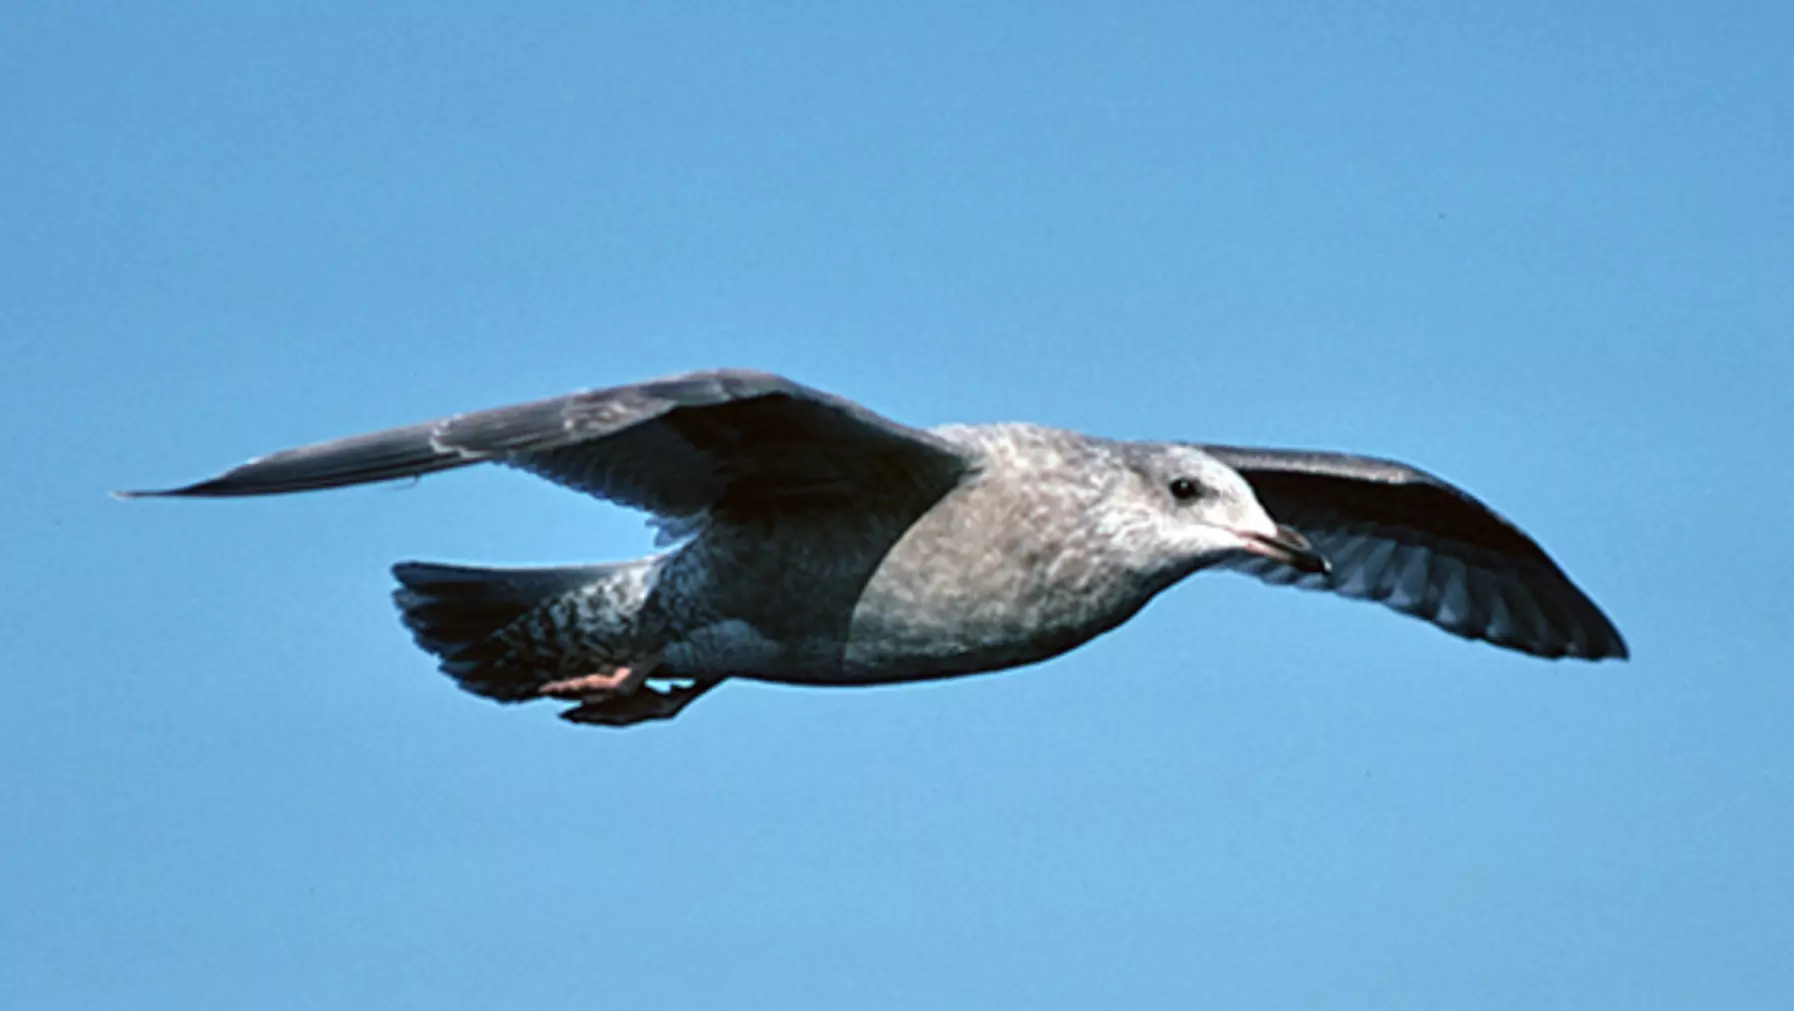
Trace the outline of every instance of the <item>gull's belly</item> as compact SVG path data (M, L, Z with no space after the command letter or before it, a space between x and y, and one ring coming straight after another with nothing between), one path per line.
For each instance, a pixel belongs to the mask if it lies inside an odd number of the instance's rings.
M1079 531L1070 539L1052 532L1066 530L1066 523L1044 523L1031 512L1056 505L1022 500L1013 507L1021 514L991 514L975 509L935 510L908 531L873 574L855 607L842 657L841 677L848 682L920 679L995 670L1043 660L1070 649L1124 621L1149 599L1152 592L1112 562L1112 555Z
M1102 483L1013 476L995 467L985 478L960 486L919 512L825 511L765 524L714 527L668 568L668 585L689 581L689 588L669 595L688 609L675 623L683 631L676 666L692 673L722 674L807 684L861 684L946 677L1023 665L1062 653L1123 622L1164 585L1133 570L1091 513L1101 508Z

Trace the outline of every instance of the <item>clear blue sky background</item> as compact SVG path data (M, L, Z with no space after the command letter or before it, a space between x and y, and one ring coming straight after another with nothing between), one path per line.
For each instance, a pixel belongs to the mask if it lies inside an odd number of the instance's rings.
M904 5L369 5L14 5L0 37L0 418L6 429L5 699L0 719L0 977L13 1007L1316 1008L1766 1008L1794 989L1794 686L1787 585L1794 558L1794 113L1788 4ZM458 692L408 640L389 607L387 564L404 557L523 564L633 556L650 544L639 517L500 470L275 501L119 504L104 491L193 480L265 450L474 408L725 363L776 369L914 423L1027 418L1113 435L1352 449L1410 460L1466 485L1530 529L1621 624L1637 656L1630 664L1552 664L1461 641L1375 608L1212 574L1180 586L1119 632L1036 669L927 686L835 691L729 685L672 723L618 733L563 725L548 707L501 708Z

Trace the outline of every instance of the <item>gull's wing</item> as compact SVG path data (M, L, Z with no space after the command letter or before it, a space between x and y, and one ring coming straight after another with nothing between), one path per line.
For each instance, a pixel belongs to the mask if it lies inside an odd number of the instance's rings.
M719 369L467 414L298 448L260 457L211 479L172 490L120 494L217 497L289 493L409 477L489 461L523 469L557 483L664 517L692 520L716 513L746 515L805 502L888 497L907 503L943 494L975 464L960 451L928 433L895 423L859 405L768 373Z
M1330 575L1307 575L1254 555L1229 565L1275 584L1332 591L1348 597L1373 600L1457 634L1544 657L1626 658L1629 650L1614 625L1529 536L1466 492L1425 472L1391 461L1344 454L1216 446L1200 447L1243 475L1272 518L1299 529L1333 563Z

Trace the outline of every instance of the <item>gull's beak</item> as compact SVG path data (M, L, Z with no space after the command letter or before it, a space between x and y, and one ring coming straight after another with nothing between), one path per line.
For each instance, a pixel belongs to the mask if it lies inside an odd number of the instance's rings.
M1245 551L1271 559L1305 574L1327 574L1331 568L1329 561L1313 547L1306 537L1291 527L1279 524L1275 528L1275 533L1270 535L1249 531L1237 531Z

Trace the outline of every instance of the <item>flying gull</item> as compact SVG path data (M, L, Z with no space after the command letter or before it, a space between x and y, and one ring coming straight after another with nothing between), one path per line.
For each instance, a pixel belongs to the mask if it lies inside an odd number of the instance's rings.
M489 410L277 452L187 487L122 496L232 497L306 491L416 476L483 462L501 463L654 516L667 551L631 561L566 567L491 569L408 561L395 565L397 607L416 639L466 691L507 703L548 697L577 703L561 715L575 722L618 726L671 717L728 677L807 685L868 685L968 675L1045 661L1122 624L1158 593L1203 568L1234 569L1268 581L1378 602L1460 636L1546 658L1626 658L1627 648L1614 625L1529 536L1461 489L1403 463L1347 454L1113 440L1023 422L908 428L855 403L764 372L718 369Z

